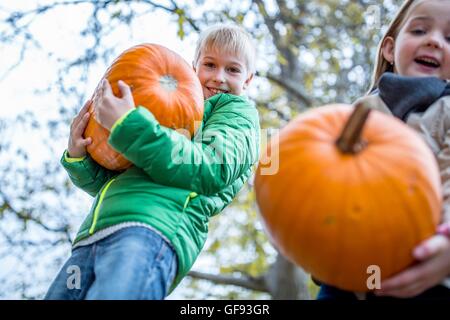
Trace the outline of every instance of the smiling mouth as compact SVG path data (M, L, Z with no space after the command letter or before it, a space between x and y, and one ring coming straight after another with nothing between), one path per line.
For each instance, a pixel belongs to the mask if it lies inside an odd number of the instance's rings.
M220 89L207 87L208 90L214 94L224 93L228 93L230 91Z
M419 64L430 68L439 68L440 66L440 64L436 59L427 57L418 57L420 58L416 58L414 61Z

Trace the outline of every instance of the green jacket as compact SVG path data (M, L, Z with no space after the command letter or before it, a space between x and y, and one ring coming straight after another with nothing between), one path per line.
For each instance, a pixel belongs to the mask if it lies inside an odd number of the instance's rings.
M223 210L232 200L251 174L253 165L258 161L260 133L258 112L254 105L243 97L226 94L218 94L205 101L205 108L202 126L192 141L174 130L161 126L150 111L142 107L138 107L119 120L113 127L108 141L111 146L131 161L134 165L122 173L108 170L100 166L89 156L82 158L69 158L64 154L61 161L72 182L78 187L95 197L94 202L75 239L74 244L102 229L124 222L141 222L149 225L163 234L171 243L177 253L178 263L178 271L171 290L177 285L190 269L205 243L207 236L209 218Z

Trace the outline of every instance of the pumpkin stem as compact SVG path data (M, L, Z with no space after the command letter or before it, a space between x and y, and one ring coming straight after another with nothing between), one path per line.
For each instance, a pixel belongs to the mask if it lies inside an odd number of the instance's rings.
M361 99L355 103L355 106L353 111L345 125L345 126L336 142L337 147L342 153L347 154L355 154L361 151L365 147L367 143L361 139L361 134L371 109L370 107L371 101L365 99Z

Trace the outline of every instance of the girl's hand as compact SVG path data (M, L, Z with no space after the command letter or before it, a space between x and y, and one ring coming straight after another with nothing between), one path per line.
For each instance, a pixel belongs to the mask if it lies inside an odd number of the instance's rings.
M382 281L380 290L376 290L375 294L381 296L391 296L401 298L407 298L416 296L428 289L442 282L446 277L450 275L450 238L441 234L437 234L426 240L416 247L413 252L413 256L420 262L413 266L388 279Z
M130 87L124 82L119 79L118 84L122 97L120 98L114 96L113 92L108 80L103 79L98 97L94 104L94 111L97 122L109 131L110 131L114 123L129 110L134 108L135 106Z
M437 232L440 234L444 235L448 237L450 237L450 222L445 222L438 226Z
M68 144L68 156L74 158L78 158L86 156L86 147L93 142L90 137L85 139L83 136L86 127L90 116L88 109L92 101L88 100L83 107L79 112L77 116L73 118L70 127L70 134Z

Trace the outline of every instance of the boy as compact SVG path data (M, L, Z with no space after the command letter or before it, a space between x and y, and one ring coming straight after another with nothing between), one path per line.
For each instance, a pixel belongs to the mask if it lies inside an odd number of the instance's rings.
M122 98L115 97L108 82L103 82L103 94L99 99L95 113L97 121L111 132L109 143L135 165L122 173L112 172L95 163L86 153L86 147L91 141L81 136L90 117L85 106L72 123L68 148L61 160L73 183L96 198L91 211L80 228L73 245L72 255L63 267L47 293L46 299L162 299L170 293L188 272L204 245L207 235L209 218L223 210L231 201L251 174L253 164L257 162L259 151L259 121L256 107L241 95L253 79L255 50L249 35L239 27L219 25L206 30L199 40L193 65L202 85L205 101L205 107L202 130L192 141L172 129L161 127L150 111L140 106L135 107L130 89L124 82L119 82ZM80 289L68 290L68 267L79 266L81 273ZM184 161L173 160L174 149Z

